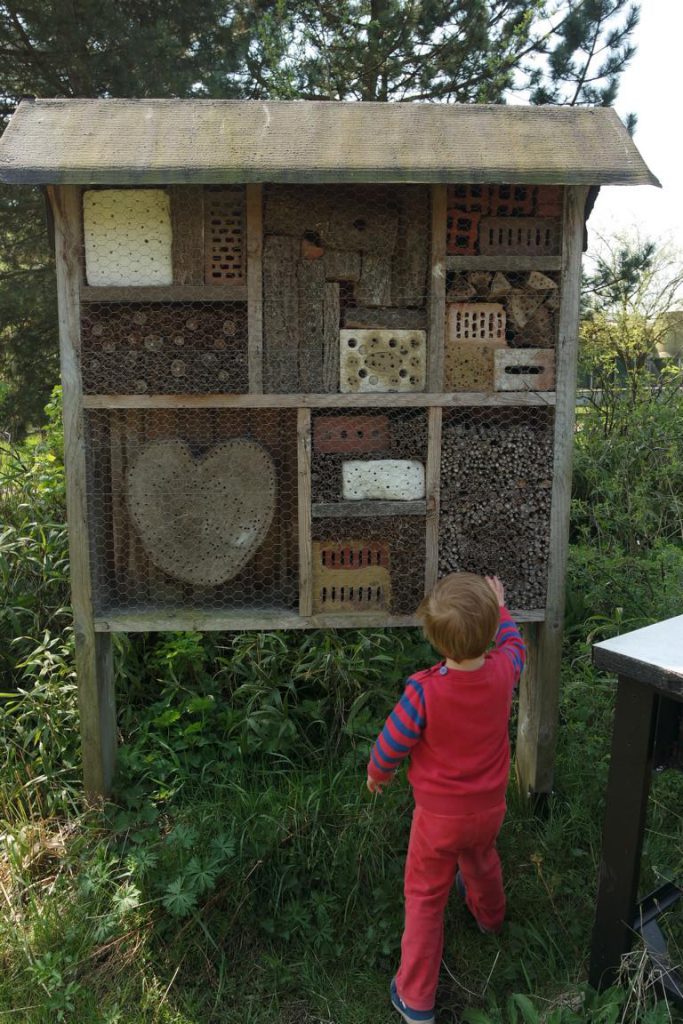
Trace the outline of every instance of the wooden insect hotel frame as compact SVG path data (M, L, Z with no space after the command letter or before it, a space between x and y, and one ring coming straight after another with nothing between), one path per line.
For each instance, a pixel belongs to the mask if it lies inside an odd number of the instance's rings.
M140 630L223 630L414 625L416 606L440 574L461 570L500 575L516 618L524 623L531 654L521 689L516 766L523 787L540 792L550 789L555 741L574 421L580 270L586 216L599 185L656 183L614 112L603 110L472 106L143 100L30 100L21 102L0 145L0 181L45 186L54 229L58 283L71 567L86 790L101 795L111 788L116 742L111 633Z

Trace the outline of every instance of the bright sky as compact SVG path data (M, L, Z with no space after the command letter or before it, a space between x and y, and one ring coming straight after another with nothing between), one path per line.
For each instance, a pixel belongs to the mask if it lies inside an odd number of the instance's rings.
M637 228L642 237L670 240L683 249L683 121L680 111L683 64L683 0L641 0L641 20L635 34L636 54L626 72L622 75L615 107L622 118L631 111L639 116L634 140L643 158L663 186L661 190L650 186L603 187L589 222L589 242L592 231L608 235L616 231Z

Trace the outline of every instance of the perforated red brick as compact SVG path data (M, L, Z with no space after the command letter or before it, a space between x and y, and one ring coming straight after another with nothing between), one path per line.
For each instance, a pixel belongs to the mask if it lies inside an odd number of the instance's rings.
M478 233L481 214L460 212L456 209L449 209L447 216L447 250L449 254L472 255L477 253Z
M388 568L389 562L388 546L379 542L351 542L325 543L321 542L319 547L321 564L323 568L331 570L355 570L376 567Z
M207 284L242 283L246 276L246 255L244 251L244 221L245 213L244 190L238 187L208 187L205 192L205 279Z
M537 190L536 212L538 216L547 217L561 217L563 209L563 190L561 186L539 186Z
M447 192L447 202L449 210L471 213L475 212L483 214L489 213L492 186L479 184L456 184L448 186Z
M559 251L559 222L548 218L516 217L491 217L482 219L479 243L481 253L486 255L499 254L557 255Z
M525 216L533 214L534 210L535 187L530 185L510 184L499 184L492 187L492 192L490 202L490 209L492 214L498 216Z
M376 451L383 451L390 447L389 419L385 416L319 416L314 421L314 448L321 453L353 453L360 454Z

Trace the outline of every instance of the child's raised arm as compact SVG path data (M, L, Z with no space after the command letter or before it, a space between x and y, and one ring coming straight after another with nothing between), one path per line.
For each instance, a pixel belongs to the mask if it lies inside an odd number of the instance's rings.
M367 785L371 792L381 792L382 786L390 781L400 764L420 738L425 722L425 705L423 687L415 680L409 677L403 694L386 721L383 729L373 747L367 769L368 775Z

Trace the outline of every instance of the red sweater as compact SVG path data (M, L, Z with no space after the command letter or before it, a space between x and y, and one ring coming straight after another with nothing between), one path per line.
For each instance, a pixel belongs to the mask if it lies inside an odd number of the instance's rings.
M389 716L372 750L367 773L377 781L388 781L403 759L410 753L411 762L408 774L416 804L433 813L448 815L467 814L496 807L504 802L508 778L510 758L508 728L513 692L524 665L525 649L521 636L507 609L501 606L501 618L493 650L486 654L484 665L473 671L451 670L442 662L409 678L402 696Z

